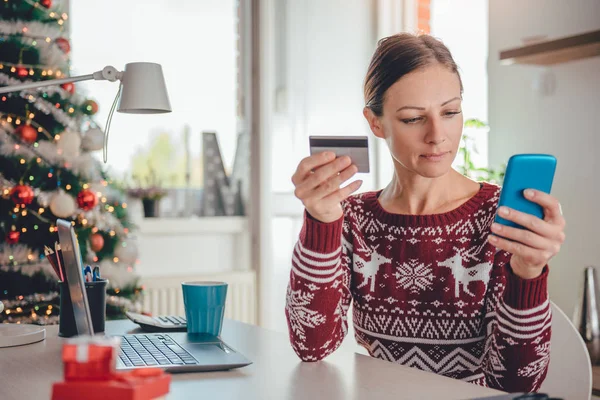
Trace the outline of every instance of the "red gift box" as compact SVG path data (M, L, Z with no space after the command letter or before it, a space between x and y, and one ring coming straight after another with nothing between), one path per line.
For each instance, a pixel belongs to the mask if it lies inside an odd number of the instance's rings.
M63 344L62 356L64 365L64 381L53 384L52 400L73 400L77 399L98 400L114 399L119 400L137 400L156 399L165 395L169 392L171 377L160 368L147 368L121 372L116 372L116 358L119 351L120 339L99 337L82 336Z

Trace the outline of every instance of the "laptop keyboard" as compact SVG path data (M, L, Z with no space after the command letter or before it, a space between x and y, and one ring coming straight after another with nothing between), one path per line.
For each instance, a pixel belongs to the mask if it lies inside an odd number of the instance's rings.
M167 334L139 334L121 336L121 348L117 365L118 367L122 367L165 366L163 367L172 366L195 365L199 362L185 350L175 342Z

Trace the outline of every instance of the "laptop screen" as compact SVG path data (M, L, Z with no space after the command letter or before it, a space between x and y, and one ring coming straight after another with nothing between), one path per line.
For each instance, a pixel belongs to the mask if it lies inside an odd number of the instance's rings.
M85 290L81 259L81 255L77 239L71 223L62 219L57 219L58 234L64 263L64 267L76 324L78 335L94 335L87 295Z

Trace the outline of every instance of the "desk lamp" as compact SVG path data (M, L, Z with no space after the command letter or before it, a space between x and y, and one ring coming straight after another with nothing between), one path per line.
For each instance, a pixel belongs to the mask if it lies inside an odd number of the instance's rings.
M141 114L151 114L172 112L162 71L161 64L143 62L127 63L123 72L111 66L106 66L102 70L86 75L49 80L24 83L10 86L0 87L0 94L5 93L88 80L107 80L113 82L120 80L120 86L108 116L104 139L103 156L105 164L107 160L107 143L111 120L119 99L117 111L122 113ZM0 348L28 344L38 342L45 339L45 328L41 326L28 324L0 324Z

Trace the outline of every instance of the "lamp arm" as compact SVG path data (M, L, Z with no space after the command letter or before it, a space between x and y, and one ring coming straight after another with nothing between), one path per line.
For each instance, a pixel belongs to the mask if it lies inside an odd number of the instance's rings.
M0 87L0 94L42 87L59 85L63 84L88 80L107 80L113 82L121 78L123 74L110 65L101 70L91 74L74 77L70 77L66 78L32 82L8 86Z

